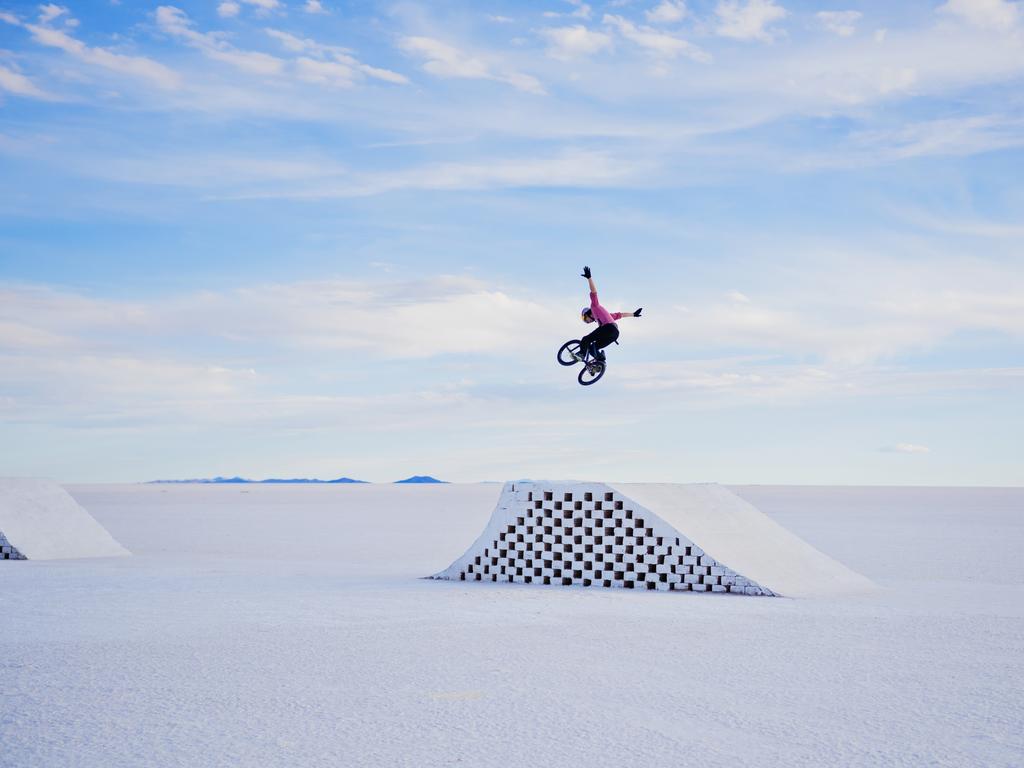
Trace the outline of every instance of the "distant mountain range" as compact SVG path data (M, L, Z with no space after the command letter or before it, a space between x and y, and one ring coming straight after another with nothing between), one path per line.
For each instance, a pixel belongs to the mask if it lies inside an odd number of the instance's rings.
M179 480L162 480L148 481L152 484L364 484L368 482L345 477L329 480L302 478L283 479L277 478L272 478L260 480L255 480L239 477L233 477L227 478L218 476L213 478L202 478ZM446 483L430 476L422 476L418 475L394 482L400 484Z

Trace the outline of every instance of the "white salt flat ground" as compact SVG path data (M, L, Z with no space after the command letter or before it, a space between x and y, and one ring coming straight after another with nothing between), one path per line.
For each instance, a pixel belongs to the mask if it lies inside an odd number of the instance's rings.
M459 556L487 521L500 485L323 487L79 486L68 489L135 557L125 559L0 563L0 764L23 766L572 766L1021 766L1024 753L1024 489L884 489L748 487L734 489L790 530L887 588L875 596L815 601L573 588L481 585L418 580Z

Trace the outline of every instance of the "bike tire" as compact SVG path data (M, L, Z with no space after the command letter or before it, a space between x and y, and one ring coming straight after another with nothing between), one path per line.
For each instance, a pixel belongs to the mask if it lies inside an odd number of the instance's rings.
M564 366L570 366L580 362L572 355L579 348L580 340L574 339L564 343L559 349L557 355L557 359L560 364Z
M588 361L578 375L578 381L581 386L588 386L594 384L603 377L606 369L606 365L604 361Z

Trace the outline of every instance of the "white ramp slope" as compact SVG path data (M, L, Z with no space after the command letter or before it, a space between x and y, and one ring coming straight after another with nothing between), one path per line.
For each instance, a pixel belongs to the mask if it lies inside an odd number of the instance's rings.
M613 488L636 503L640 508L651 511L724 564L779 595L791 597L818 597L865 593L878 589L873 582L816 549L778 524L751 504L718 484L614 484Z
M30 478L0 478L0 539L6 538L9 547L26 559L34 560L127 556L131 553L123 547L84 509L60 486L51 480Z
M507 482L485 530L463 556L432 578L460 580L635 588L669 591L721 592L794 597L820 597L864 593L876 588L871 581L824 555L765 516L753 506L717 484L632 484Z

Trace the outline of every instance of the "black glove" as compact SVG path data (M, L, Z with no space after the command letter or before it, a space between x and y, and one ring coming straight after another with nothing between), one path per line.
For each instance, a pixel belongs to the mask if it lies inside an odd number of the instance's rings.
M641 317L642 307L637 309L633 312L633 316L636 317Z
M582 276L589 279L592 275L589 266L584 266L583 271L581 275Z

